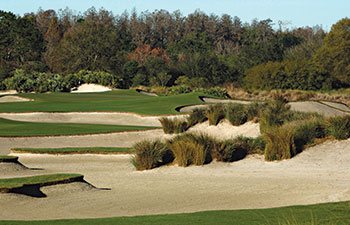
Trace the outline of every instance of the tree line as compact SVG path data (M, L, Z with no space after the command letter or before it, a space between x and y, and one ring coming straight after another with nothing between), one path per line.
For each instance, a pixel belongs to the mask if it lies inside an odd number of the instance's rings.
M17 16L10 12L0 11L0 89L16 88L26 92L30 85L39 85L37 91L48 89L40 85L54 86L53 91L66 90L80 82L98 81L103 84L122 88L140 85L152 85L163 86L182 85L204 87L219 85L232 82L242 87L258 89L302 89L306 90L329 89L350 86L350 19L345 18L333 25L329 34L320 27L304 27L292 29L273 29L273 21L269 19L263 20L254 20L250 23L243 23L239 18L224 14L222 16L208 15L198 10L186 16L179 11L170 12L163 10L148 11L138 14L134 11L115 16L112 12L102 9L89 8L86 12L78 14L67 8L59 11L39 9L37 13L29 13L22 16ZM92 74L98 78L91 78Z

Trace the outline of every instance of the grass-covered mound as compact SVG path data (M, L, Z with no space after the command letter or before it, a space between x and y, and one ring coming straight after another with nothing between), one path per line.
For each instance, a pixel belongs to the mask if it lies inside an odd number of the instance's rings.
M14 162L18 162L18 158L17 156L1 155L0 156L0 163Z
M46 136L69 135L92 134L103 133L107 133L127 131L133 131L142 130L153 129L156 127L138 126L114 125L83 124L73 123L44 123L28 122L16 121L0 118L0 136L6 137L13 136Z
M138 224L147 225L161 225L165 224L170 225L225 225L229 224L242 225L279 224L281 225L302 224L315 224L320 225L339 224L341 225L350 224L350 202L338 202L336 203L330 203L310 205L300 206L293 206L276 208L262 209L238 210L231 210L209 211L190 213L176 214L154 215L127 217L104 218L90 219L71 219L57 220L35 221L0 221L0 225L53 225L71 225L75 224L94 225L105 225L109 224L128 225Z
M50 174L48 175L44 175L25 177L12 178L0 179L0 192L3 193L12 192L13 190L21 188L25 186L36 185L40 187L45 186L58 184L69 183L79 181L83 181L83 175L79 174Z
M26 153L47 154L90 154L88 153L95 154L114 154L129 153L131 152L131 148L125 148L105 147L74 147L70 148L17 148L11 149L11 152L16 153ZM1 161L1 155L0 157L0 163Z
M131 112L146 115L155 115L174 114L179 113L174 109L180 106L204 103L198 98L204 93L199 92L168 96L153 97L142 94L134 90L118 90L116 91L97 93L84 93L80 94L60 93L46 93L42 94L34 93L26 93L18 94L18 96L33 99L33 101L22 103L2 103L0 110L0 112L72 112Z

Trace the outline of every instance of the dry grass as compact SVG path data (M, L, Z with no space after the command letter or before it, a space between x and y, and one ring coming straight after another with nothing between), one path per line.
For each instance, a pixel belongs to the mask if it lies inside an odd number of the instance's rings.
M172 161L173 157L171 153L168 149L166 144L163 143L159 140L151 141L146 140L139 142L132 146L132 149L135 154L136 155L132 158L132 162L134 166L135 166L137 170L145 170L154 168L168 163Z
M222 119L225 117L223 104L212 104L214 105L210 105L206 112L206 117L207 117L209 121L209 125L214 125L216 126L220 121Z
M202 108L195 108L190 114L188 118L187 117L188 126L191 127L197 124L197 123L201 123L207 120L206 113L206 109Z
M165 134L171 134L176 133L176 134L185 132L189 127L187 121L183 119L177 118L169 119L171 118L164 117L162 118L159 119L159 120L162 126L163 130Z
M288 159L292 158L296 153L296 149L294 143L294 135L293 130L291 127L287 126L283 126L279 127L272 127L266 131L265 132L263 136L264 136L266 143L264 157L265 155L265 160L270 161Z
M214 141L206 135L197 135L186 133L187 134L180 135L171 140L168 141L168 147L173 153L175 157L175 161L179 166L186 167L193 164L196 165L203 165L211 161L211 151Z

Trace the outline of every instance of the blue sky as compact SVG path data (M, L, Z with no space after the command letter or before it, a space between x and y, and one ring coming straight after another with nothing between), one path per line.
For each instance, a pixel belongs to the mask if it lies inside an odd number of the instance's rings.
M171 12L178 9L185 15L190 13L197 9L203 11L208 14L212 13L219 15L226 13L232 16L238 16L244 22L250 22L255 18L260 19L258 20L271 18L276 25L279 20L290 23L289 27L293 27L322 25L324 29L329 30L334 23L345 17L350 17L350 0L210 0L173 0L169 1L165 0L0 0L0 9L13 12L16 14L22 15L27 12L36 12L40 6L44 9L59 9L68 7L79 12L83 12L93 6L98 9L102 7L113 12L115 15L120 14L125 10L131 11L134 6L138 12L147 10L152 11L156 9L164 9Z

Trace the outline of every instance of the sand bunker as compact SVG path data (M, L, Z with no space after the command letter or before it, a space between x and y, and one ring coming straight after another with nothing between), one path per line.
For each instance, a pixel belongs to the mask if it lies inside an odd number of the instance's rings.
M0 161L0 173L5 174L7 175L12 174L16 172L23 172L24 170L28 170L28 168L23 165L19 163L15 163L11 162L1 163Z
M350 108L343 104L331 102L322 101L322 102L309 101L306 101L302 102L291 102L287 104L291 105L291 109L295 111L305 112L309 112L323 114L327 116L331 116L346 115L350 112ZM233 100L227 100L208 98L203 98L201 99L205 102L212 103L230 103L245 104L249 104L254 103L249 101ZM191 106L187 106L178 108L178 111L183 112L189 112L191 111L195 108L200 108L209 107L206 105L193 105Z
M214 137L220 140L223 140L233 138L239 136L243 136L257 138L260 134L260 130L259 125L258 123L248 122L240 126L232 126L227 120L223 120L216 126L209 126L209 122L207 121L203 123L195 125L195 126L190 128L188 131L189 132L198 134L202 133L207 134L212 137Z
M122 113L114 112L110 113L98 112L76 112L62 113L40 112L33 113L0 113L0 117L2 118L21 121L34 122L41 122L64 123L81 123L98 124L121 125L147 126L160 126L159 117L157 116L148 116L146 117L135 114L129 113Z
M14 219L18 220L104 217L191 212L209 210L220 210L260 208L350 200L350 190L349 186L350 174L350 138L349 140L329 142L310 148L292 159L276 162L267 162L263 160L263 156L255 155L250 156L240 161L231 163L213 162L204 166L193 166L186 168L175 166L166 166L147 171L136 171L130 162L130 155L78 155L60 156L20 154L21 161L31 167L41 167L51 172L75 172L84 174L86 181L102 187L111 188L110 191L75 192L61 191L42 199L22 198L20 202L13 200L14 196L0 195L1 219Z
M4 97L0 97L0 103L18 102L23 102L34 101L31 99L25 98L17 96L2 96Z
M8 90L4 91L0 91L0 96L5 95L10 95L19 93L15 90Z
M32 113L0 113L0 118L3 118L13 120L32 122L41 122L64 123L76 123L97 124L120 125L145 126L152 126L159 127L162 125L158 120L164 116L142 116L132 113L108 112L70 112L66 113L48 112L34 112ZM165 116L171 118L178 117L176 118L186 117L186 115L175 115L171 116Z
M47 148L80 147L129 147L138 142L147 139L168 138L172 135L164 135L163 129L153 129L155 130L138 131L122 132L118 133L102 134L85 135L73 136L60 136L38 137L21 137L13 138L15 137L8 138L4 137L0 137L0 154L6 154L10 153L11 148Z
M314 112L328 116L333 116L346 115L346 113L336 108L331 107L325 104L322 104L318 102L308 101L304 101L306 102L293 102L289 103L291 106L291 110L303 112Z
M112 89L101 85L95 84L83 84L76 89L77 90L72 90L71 93L85 93L98 92L102 92L111 91Z

